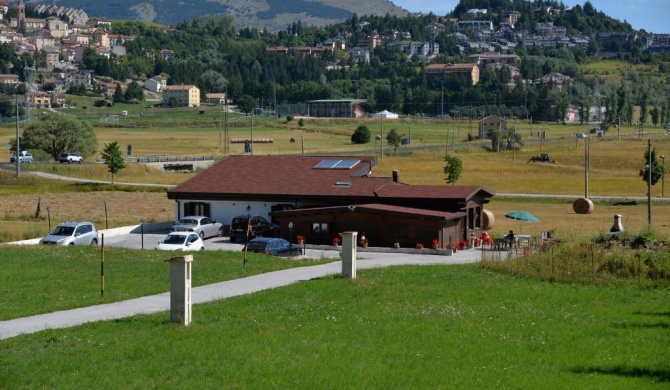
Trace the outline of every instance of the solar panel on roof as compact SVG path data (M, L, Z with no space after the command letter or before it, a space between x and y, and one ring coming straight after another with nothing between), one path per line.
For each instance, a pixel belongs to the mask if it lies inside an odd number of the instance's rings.
M331 168L334 169L349 169L353 168L356 164L358 164L360 160L341 160Z
M341 160L329 159L331 160L323 160L317 164L314 168L319 169L330 169Z
M323 160L313 167L316 169L351 169L361 161L359 160L344 160L326 159L328 160Z

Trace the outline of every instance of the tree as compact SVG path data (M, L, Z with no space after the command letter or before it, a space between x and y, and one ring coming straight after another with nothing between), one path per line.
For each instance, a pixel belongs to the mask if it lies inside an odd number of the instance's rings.
M125 102L132 102L133 100L144 101L144 93L143 88L137 81L133 81L128 85L124 95Z
M252 96L248 95L244 95L239 99L238 103L238 106L241 112L247 114L253 111L256 106L256 101Z
M456 183L460 177L462 172L462 160L455 156L447 154L444 159L447 164L445 166L443 170L446 176L446 183L452 185Z
M117 141L115 141L109 144L105 144L102 154L102 158L104 162L108 169L108 171L112 176L112 184L114 184L114 175L120 171L121 169L125 168L125 161L120 147Z
M352 143L357 144L365 144L370 142L371 135L370 131L368 127L364 125L359 125L355 130L351 137L351 139Z
M651 186L655 185L663 176L664 167L659 163L656 157L656 152L654 147L651 151ZM645 150L644 158L645 164L645 168L639 171L639 174L644 182L648 184L649 176L649 171L648 162L650 161L649 156L649 152Z
M199 80L199 86L201 90L205 93L214 93L223 92L228 83L228 82L221 73L213 70L208 70L201 74Z
M397 149L401 146L403 136L398 133L396 129L391 129L388 133L386 137L386 138L388 145L394 149L394 154L397 153Z
M116 103L124 102L125 101L125 97L123 92L122 87L120 83L117 83L117 87L115 89L113 96L113 101Z
M97 140L95 132L93 128L88 122L82 121L72 116L53 112L49 112L27 126L23 132L22 143L25 148L41 149L57 160L60 154L67 152L77 152L84 158L95 153L97 149Z

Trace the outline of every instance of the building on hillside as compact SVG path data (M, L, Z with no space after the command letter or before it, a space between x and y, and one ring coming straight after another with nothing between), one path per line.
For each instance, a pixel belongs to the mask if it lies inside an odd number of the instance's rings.
M365 112L359 105L368 101L365 99L324 99L322 100L315 100L307 101L308 109L308 116L326 118L360 118L365 116Z
M167 85L167 79L159 75L157 75L147 79L144 83L144 88L149 91L158 93L163 91L163 90Z
M494 115L489 115L479 121L479 127L478 125L479 135L479 139L488 139L492 133L494 133L497 131L507 131L507 121L504 119Z
M20 83L19 78L19 76L15 74L0 74L0 84L2 84L14 86L18 85Z
M209 93L205 94L205 103L213 105L223 106L227 103L227 99L226 93Z
M455 76L466 77L472 85L476 85L479 81L479 67L475 63L460 64L448 63L446 64L443 63L439 64L430 64L425 69L429 80L434 80L448 76Z
M200 89L193 85L169 85L164 87L163 94L163 100L164 104L171 104L171 99L176 99L177 104L178 106L195 107L200 107Z
M376 161L371 157L265 156L237 156L228 157L167 192L169 198L175 201L176 220L186 215L205 215L229 227L233 218L240 215L257 215L280 224L282 237L290 239L298 235L304 236L307 243L329 245L340 232L352 230L365 233L371 246L390 247L397 243L404 247L414 247L417 242L428 246L433 240L438 240L442 249L451 242L460 242L473 236L480 237L484 225L484 207L495 194L481 186L408 185L400 182L398 170L390 177L374 177L371 173ZM292 227L289 237L289 222Z
M356 63L360 63L369 64L370 62L371 54L369 49L360 47L355 47L349 50L349 56L352 62Z

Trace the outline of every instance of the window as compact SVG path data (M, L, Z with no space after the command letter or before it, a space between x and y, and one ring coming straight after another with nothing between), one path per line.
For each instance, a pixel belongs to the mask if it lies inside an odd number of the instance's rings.
M184 204L184 215L187 216L201 215L202 216L211 217L210 204L202 202L188 202Z
M325 222L316 222L312 223L312 232L315 233L327 234L330 232L329 223Z

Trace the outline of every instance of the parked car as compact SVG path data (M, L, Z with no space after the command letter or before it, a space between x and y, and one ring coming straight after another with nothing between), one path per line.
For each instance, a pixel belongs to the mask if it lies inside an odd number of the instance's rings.
M73 245L97 245L98 241L98 233L93 223L89 222L75 221L69 221L60 224L46 236L40 240L40 244Z
M171 232L162 240L157 243L155 249L160 250L166 250L175 251L179 250L184 251L191 251L204 250L204 244L200 236L194 232Z
M71 164L74 162L81 164L84 158L80 156L75 153L68 152L70 153L64 153L59 156L59 162L62 163L67 163Z
M247 238L247 231L249 228L249 224L251 224L249 235L249 239L259 236L268 236L275 237L279 232L279 226L267 221L264 217L256 215L252 216L246 215L241 215L232 219L231 223L230 240L233 243L239 241L245 241Z
M302 255L302 249L300 245L290 243L286 240L281 238L265 237L260 237L250 240L246 248L249 252L262 253L275 256L287 256Z
M577 138L582 138L580 139L586 138L586 134L584 133L578 133L577 136Z
M171 231L176 232L194 232L199 235L201 239L218 236L219 237L223 235L223 225L207 217L201 216L185 216L178 221L172 228Z
M31 163L33 162L33 158L32 154L26 152L22 152L19 156L19 162L22 163ZM15 164L16 160L16 154L15 154L10 157L10 162Z

